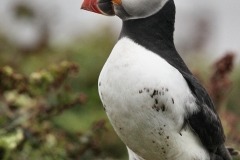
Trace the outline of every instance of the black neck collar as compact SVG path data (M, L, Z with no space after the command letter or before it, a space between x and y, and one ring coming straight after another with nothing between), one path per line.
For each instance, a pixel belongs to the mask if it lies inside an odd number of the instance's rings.
M120 35L120 39L123 37L128 37L137 43L154 52L159 54L159 51L171 50L175 50L174 42L173 41L173 37L175 18L175 5L173 0L169 0L160 11L159 11L155 14L151 16L146 18L123 21L123 25L122 30Z

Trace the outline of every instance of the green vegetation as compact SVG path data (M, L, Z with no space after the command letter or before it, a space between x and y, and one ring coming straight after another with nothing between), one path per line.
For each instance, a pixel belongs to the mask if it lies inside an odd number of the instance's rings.
M70 46L60 47L54 47L46 45L31 51L26 51L19 49L7 42L4 38L0 38L0 159L7 160L46 160L105 159L127 159L127 152L124 145L119 139L113 130L107 119L98 95L97 85L97 81L100 71L104 64L116 41L108 29L104 29L83 39L76 40L76 43ZM205 85L216 103L226 131L228 140L228 145L239 146L240 142L240 130L238 113L240 115L239 104L240 80L239 69L235 69L229 78L232 68L231 54L229 54L208 71L207 76L203 74L207 71L204 69L194 71L199 78Z
M2 37L0 44L0 83L0 127L0 159L11 159L36 160L40 158L44 160L51 159L93 159L97 158L104 159L122 159L126 158L126 149L109 124L98 95L97 85L97 81L100 71L104 64L113 46L115 41L110 32L106 30L93 35L94 39L77 40L76 44L66 47L53 47L45 46L36 50L26 52L11 45Z

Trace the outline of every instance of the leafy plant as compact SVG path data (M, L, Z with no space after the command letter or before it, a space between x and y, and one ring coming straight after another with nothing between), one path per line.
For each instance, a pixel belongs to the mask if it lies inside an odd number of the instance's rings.
M13 150L26 152L40 147L47 147L50 149L58 143L57 139L62 137L63 132L62 134L58 134L57 131L49 119L54 116L58 115L64 111L77 105L82 105L86 100L86 95L79 93L73 93L69 85L65 83L68 77L73 77L78 71L78 67L76 64L64 61L57 65L52 65L47 69L43 69L32 73L28 76L17 73L9 66L2 67L0 70L0 98L1 102L0 115L1 119L0 120L0 143L1 159L7 159L10 157ZM49 149L44 151L48 153ZM62 153L57 155L62 155Z

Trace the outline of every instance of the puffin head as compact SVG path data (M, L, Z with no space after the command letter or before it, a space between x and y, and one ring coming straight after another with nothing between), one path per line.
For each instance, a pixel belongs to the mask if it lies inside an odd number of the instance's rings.
M116 15L122 19L123 20L136 19L145 18L155 14L156 13L161 9L168 0L84 0L84 1L81 8L82 9L90 11L109 16L113 16Z

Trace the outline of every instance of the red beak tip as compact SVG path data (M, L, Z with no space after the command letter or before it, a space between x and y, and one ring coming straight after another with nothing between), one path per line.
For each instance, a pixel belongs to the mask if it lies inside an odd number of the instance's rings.
M92 12L98 13L99 14L103 14L99 8L98 7L98 0L84 0L83 5L82 3L81 9L86 10Z

